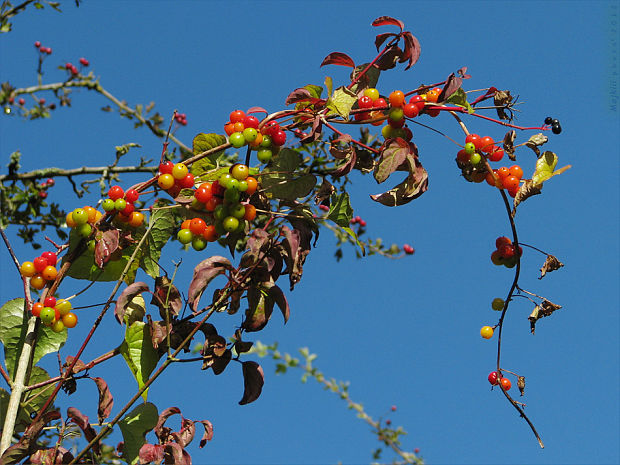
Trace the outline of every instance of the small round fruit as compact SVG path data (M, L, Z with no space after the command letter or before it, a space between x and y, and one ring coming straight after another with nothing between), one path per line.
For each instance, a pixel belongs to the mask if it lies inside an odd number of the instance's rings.
M115 201L118 199L122 198L124 195L124 191L120 186L116 185L110 188L108 192L108 197L111 199Z
M413 118L419 115L419 110L416 104L412 103L407 103L409 104L404 105L403 110L404 115L409 118Z
M404 113L403 108L399 107L393 107L395 108L391 108L388 115L390 122L399 122L403 121L404 115Z
M251 143L255 141L258 135L258 131L254 128L250 127L247 127L243 130L242 134L244 138L247 143Z
M486 339L490 339L493 336L494 330L491 326L483 326L480 331L481 336Z
M91 240L87 242L87 247L89 251L94 253L96 246L96 242L95 240Z
M35 302L32 307L31 312L33 316L38 317L40 316L40 313L44 306L43 304L39 302Z
M502 236L497 238L495 244L497 249L498 249L504 245L510 245L512 244L512 240L505 236Z
M255 219L256 215L256 209L253 205L249 204L245 204L244 207L245 212L243 218L247 221L252 221Z
M45 307L40 310L39 317L44 324L48 325L52 323L55 318L55 311L53 308L49 307Z
M498 383L498 374L495 370L488 375L488 380L491 385L497 385Z
M510 245L502 245L502 246L498 248L498 250L500 254L503 258L511 258L513 257L515 253L514 247L511 243Z
M257 159L262 163L268 163L271 159L273 154L271 149L264 148L257 151Z
M79 225L76 229L77 233L82 237L89 237L92 232L92 226L89 224L81 224L83 225Z
M46 283L46 280L39 274L35 274L35 275L31 277L30 282L31 287L35 289L40 290L44 288Z
M503 390L506 391L510 390L511 386L511 382L508 378L502 377L499 384L500 384Z
M286 133L281 130L277 130L279 131L274 131L272 134L272 143L277 146L281 146L285 144L286 140Z
M468 153L463 149L461 149L457 154L457 160L461 163L467 163L469 162L470 154L466 154Z
M33 261L33 265L36 272L41 273L48 265L47 259L45 257L39 256L40 257L36 257Z
M139 198L139 192L135 189L129 189L125 194L125 200L130 203L135 203Z
M159 165L159 173L162 174L172 174L173 168L174 168L174 164L170 161L165 161Z
M514 190L519 188L519 184L520 184L519 180L520 179L515 176L511 175L509 175L502 180L502 184L505 189L510 190Z
M207 245L207 241L203 238L199 236L192 238L192 246L194 250L199 251L203 250L205 249Z
M553 118L549 116L545 118L544 123L547 125L551 125L553 121Z
M109 198L107 198L101 204L104 211L109 212L115 209L115 201Z
M240 219L244 218L244 216L246 212L245 206L242 204L237 203L236 205L231 206L230 211L230 215L236 217L234 218Z
M375 88L368 88L364 90L363 95L369 97L373 102L378 99L380 95L379 91Z
M508 168L506 167L501 167L497 169L497 174L502 181L507 177L510 176L510 172Z
M258 186L258 182L254 177L250 176L248 176L245 180L248 186L246 193L249 197L250 196L256 192Z
M422 112L425 106L425 102L421 95L415 95L410 98L409 102L410 104L414 104L417 108L418 109L418 113Z
M173 187L175 183L175 178L170 174L161 174L158 178L158 183L159 187L165 190L167 190Z
M479 145L481 137L479 135L475 134L468 134L465 139L465 142L468 143L470 142L474 144L475 148L476 147Z
M56 277L58 272L57 273L57 269L54 266L48 265L42 272L41 274L45 280L49 281L53 281Z
M62 320L63 319L61 319L56 321L51 325L51 329L55 332L58 333L63 331L65 328L65 326Z
M493 264L497 266L502 265L504 264L504 260L499 251L497 250L495 250L491 255L491 260Z
M241 164L239 163L230 168L230 174L236 179L240 181L244 180L248 177L249 173L249 169L247 165Z
M68 227L73 228L77 225L76 224L72 216L72 212L69 212L66 216L66 223Z
M234 123L229 122L227 123L226 123L224 127L225 133L229 136L233 133L235 132L234 125Z
M373 100L369 96L363 95L358 100L358 107L361 109L365 109L372 108L373 106Z
M48 265L55 266L57 262L57 256L54 252L48 251L41 253L41 257L44 257L47 261Z
M202 235L203 238L209 242L214 242L218 237L215 226L211 225L207 225Z
M193 218L190 222L189 226L189 230L195 235L201 235L204 231L206 227L206 224L204 220L200 218Z
M142 225L144 221L144 214L140 212L136 211L133 211L129 216L129 220L128 222L130 226L134 227L138 227Z
M84 210L80 208L76 208L72 213L72 217L74 222L77 226L85 224L88 222L88 213Z
M495 162L499 161L503 158L504 154L504 150L500 147L494 146L488 156L489 161Z
M73 313L68 313L64 315L63 315L61 320L65 327L70 328L74 328L77 324L77 316Z
M392 107L401 107L403 106L405 101L405 97L403 92L399 90L397 90L392 92L389 96L389 102Z
M204 183L199 186L199 187L194 193L195 198L200 202L205 204L208 200L212 198L212 190L211 183ZM208 188L204 186L208 184Z
M430 103L437 103L441 90L439 89L432 89L426 93L426 101Z
M124 199L120 198L116 200L115 201L115 210L117 211L121 211L125 209L127 205L127 203Z
M95 222L97 210L94 208L90 206L86 206L82 207L82 209L87 212L88 218L88 223L92 223L91 224Z
M480 146L481 144L480 150L483 152L488 153L492 152L494 145L494 141L490 136L486 136L481 139Z
M499 298L494 298L491 305L492 309L496 311L500 311L503 310L505 302L503 299Z
M248 185L246 181L244 180L240 180L237 188L239 191L240 192L246 192L248 188Z
M226 207L222 203L215 208L215 209L213 213L214 218L219 221L221 221L228 216L228 211Z
M235 132L229 136L229 141L232 146L236 148L240 148L246 144L246 140L242 132Z
M193 235L189 229L181 229L177 234L177 239L183 244L187 244L193 241Z
M518 165L514 165L509 168L509 171L511 175L516 177L520 180L521 179L523 175L523 171L521 167Z
M481 160L482 159L480 154L476 153L472 153L474 154L470 155L469 162L473 165L477 165ZM481 179L484 180L484 177Z
M72 307L70 301L69 301L65 299L58 299L55 306L56 310L58 310L61 317L67 314L71 311Z
M179 180L178 183L181 188L192 188L194 187L194 183L195 181L194 176L192 173L188 173L185 177Z
M472 155L475 153L476 149L476 148L473 142L467 142L464 147L465 153L466 153L471 156Z
M264 148L268 148L272 146L272 140L270 135L263 133L263 139L259 145L260 147Z
M388 125L383 126L382 131L381 129L382 136L386 139L388 139L392 138L392 134L394 129L391 125L387 124Z
M252 128L257 129L259 125L259 120L254 116L250 115L246 115L243 120L244 127L247 128Z
M225 230L229 232L234 232L239 226L239 220L236 218L232 216L228 216L222 221L222 225Z
M555 134L559 134L563 131L562 130L561 126L559 122L558 121L556 125L556 123L552 124L552 132ZM556 119L555 121L557 121Z
M171 173L174 179L179 180L180 180L186 177L189 171L187 167L184 163L179 163L175 164Z
M231 111L229 119L232 123L241 122L243 122L246 116L244 112L240 110L236 110L232 112Z
M23 277L31 277L35 275L36 271L36 270L33 263L34 262L26 261L21 264L20 268L20 272Z
M56 303L57 303L56 298L52 296L49 296L45 298L43 303L45 307L55 307Z

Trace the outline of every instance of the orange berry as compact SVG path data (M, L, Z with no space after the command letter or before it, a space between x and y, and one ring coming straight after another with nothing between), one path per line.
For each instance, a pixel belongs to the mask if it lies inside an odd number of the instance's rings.
M218 236L218 234L214 225L207 225L202 233L202 237L206 240L210 242L213 242L217 240Z
M44 279L48 281L52 281L52 280L56 279L57 273L57 269L53 266L47 266L42 272L41 274Z
M249 204L245 204L245 213L243 218L248 221L251 221L255 219L256 215L256 209L253 205Z
M235 122L233 126L234 132L243 132L243 131L245 128L243 123L241 122Z
M437 103L441 90L434 89L429 91L426 94L426 101L430 103Z
M250 196L257 190L258 184L257 180L253 177L252 176L248 176L245 180L248 186L246 193L249 197Z
M227 135L230 135L235 132L234 127L234 123L229 122L225 124L224 129Z
M76 225L72 215L73 212L69 212L66 217L66 223L68 227L74 228Z
M204 220L200 218L195 218L190 221L188 230L189 229L194 235L201 235L204 231L206 227L206 224Z
M191 219L187 219L183 221L181 225L181 229L190 229Z
M39 317L40 312L44 307L44 306L41 302L37 302L33 304L31 312L33 316L38 317Z
M523 171L521 167L518 165L514 165L509 168L509 171L511 175L516 177L520 180L521 179L523 175Z
M63 316L62 315L62 320L61 320L64 326L68 328L72 328L76 326L77 322L77 316L73 313L68 313Z
M392 92L389 96L389 102L392 107L401 107L403 106L405 101L405 97L403 92L399 90L397 90Z
M130 226L134 227L138 227L142 225L144 221L144 214L140 212L136 211L133 211L129 216L129 220L128 222Z
M44 288L45 287L46 281L41 274L35 274L35 275L31 277L30 284L34 289L40 290Z
M88 216L88 218L87 222L90 223L94 223L96 218L96 214L97 210L91 206L84 206L82 209L87 212Z

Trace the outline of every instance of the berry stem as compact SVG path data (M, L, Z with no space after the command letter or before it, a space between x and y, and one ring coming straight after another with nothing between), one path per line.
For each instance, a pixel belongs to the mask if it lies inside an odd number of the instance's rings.
M353 139L350 141L375 154L379 154L379 151L370 147L355 139ZM339 135L343 136L346 135L337 129L324 118L322 118L323 124Z
M455 112L462 113L466 113L472 116L484 119L508 127L521 130L549 130L549 128L545 126L539 127L524 127L510 124L497 119L492 118L476 113L468 113L466 109L462 107L456 106L433 105L425 107L425 109Z

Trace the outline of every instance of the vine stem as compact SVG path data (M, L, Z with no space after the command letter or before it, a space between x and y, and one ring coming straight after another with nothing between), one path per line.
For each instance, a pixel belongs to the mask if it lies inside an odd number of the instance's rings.
M119 278L106 303L93 325L73 360L69 365L64 374L58 382L54 390L40 410L33 422L34 423L39 420L53 401L61 388L64 381L71 376L72 371L80 356L83 352L102 320L105 314L114 300L114 296L120 287L135 258L155 224L153 221L149 226L132 254ZM55 285L59 284L55 281Z
M69 177L78 175L99 174L149 172L153 172L153 167L127 166L122 166L118 167L84 167L71 169L49 168L18 174L12 174L0 175L0 182L12 180L29 180L47 177Z
M504 126L509 127L516 129L523 130L550 130L546 127L525 127L519 126L504 122L503 121L475 113L468 113L466 109L462 107L456 106L452 107L440 105L434 106L430 105L424 108L431 110L449 111L451 112L466 113L472 116L487 120Z

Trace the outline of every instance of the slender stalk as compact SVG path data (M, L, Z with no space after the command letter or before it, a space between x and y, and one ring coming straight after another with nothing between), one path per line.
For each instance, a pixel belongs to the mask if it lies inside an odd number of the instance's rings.
M98 174L105 174L106 176L110 174L123 173L153 172L153 167L143 166L98 167L85 167L70 169L53 168L53 167L22 173L0 175L0 182L15 180L32 180L49 177L69 177L81 175Z

